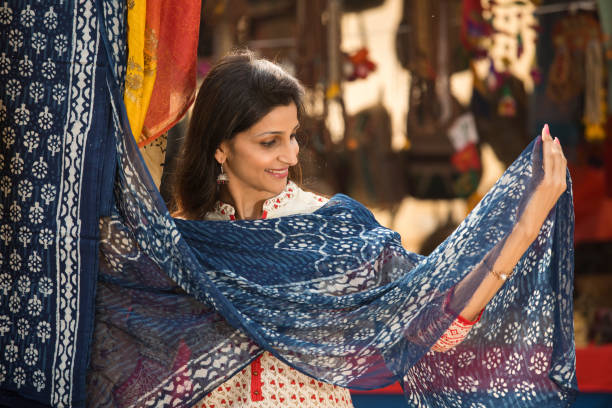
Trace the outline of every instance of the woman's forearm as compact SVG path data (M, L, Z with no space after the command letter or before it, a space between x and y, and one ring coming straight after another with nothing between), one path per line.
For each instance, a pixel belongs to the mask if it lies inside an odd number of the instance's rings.
M526 251L537 235L532 232L527 230L521 223L518 223L506 240L494 264L490 266L492 270L509 275L525 251ZM486 305L494 296L504 283L504 280L489 272L484 278L460 314L463 317L471 321L475 320Z
M535 239L548 215L560 196L566 189L566 160L564 156L558 139L552 140L547 124L543 130L541 139L543 152L543 166L544 176L540 183L533 193L514 229L507 238L493 265L486 266L497 273L488 273L482 280L472 296L460 314L465 318L473 321L501 287L505 281L498 274L510 275L513 269L524 253ZM465 280L458 284L457 291L469 280Z

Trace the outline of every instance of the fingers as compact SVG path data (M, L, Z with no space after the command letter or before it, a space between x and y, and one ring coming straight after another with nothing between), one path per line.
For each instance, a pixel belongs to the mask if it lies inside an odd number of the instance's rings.
M553 158L552 154L553 150L553 142L552 138L550 134L548 125L547 124L542 128L541 138L543 143L542 147L543 155L543 167L545 175L551 175L553 170Z
M548 186L556 196L560 195L566 188L566 168L567 162L562 150L559 140L551 137L548 125L545 125L542 132L544 169L545 175L545 181Z
M554 162L555 162L553 171L555 176L555 181L561 193L566 190L566 173L567 161L565 157L560 143L558 138L555 138L553 144L553 150L555 157Z

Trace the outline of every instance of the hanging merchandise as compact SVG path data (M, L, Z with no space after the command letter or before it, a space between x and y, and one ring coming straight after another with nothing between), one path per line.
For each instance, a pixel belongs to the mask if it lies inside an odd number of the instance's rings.
M549 71L548 79L547 96L551 100L559 105L566 105L574 98L583 96L584 100L584 106L582 120L584 127L584 136L587 142L601 142L606 136L605 128L606 118L606 90L604 86L604 57L602 51L602 38L599 22L590 14L579 14L569 15L561 19L554 25L552 37L555 47L555 55Z
M451 157L451 162L456 170L462 173L454 180L453 187L458 196L463 197L469 197L474 191L474 185L477 186L480 178L481 164L478 146L478 135L473 113L465 113L457 118L448 130L448 135L456 152Z
M605 57L607 64L608 87L607 98L607 110L608 114L612 114L612 3L608 0L598 0L597 6L602 30L604 34L604 42L606 49Z
M468 114L463 115L463 110L450 92L450 76L452 72L451 52L458 45L459 33L461 28L456 16L461 16L459 4L448 1L432 2L424 0L412 0L404 4L410 12L406 17L406 22L414 33L413 37L401 37L407 49L402 55L407 57L406 62L411 73L411 78L407 124L407 134L410 140L410 149L404 152L407 190L414 197L430 199L444 199L469 196L477 188L481 173L479 150L477 146L478 138L473 118Z
M393 152L391 146L391 116L380 99L377 104L362 110L356 114L349 117L347 122L348 128L344 142L346 150L347 165L350 176L344 192L369 206L376 207L390 207L400 202L406 192L402 184L398 182L398 177L401 173L401 162L398 154Z
M372 72L376 70L376 65L373 61L369 59L369 51L367 47L363 47L354 53L350 54L344 54L345 61L343 67L344 75L346 80L351 81L358 79L364 79Z
M585 65L587 46L593 37L595 32L599 33L599 24L591 14L572 14L559 20L552 29L552 39L555 49L555 54L549 72L547 94L550 99L558 104L564 104L584 91L586 74Z
M502 87L502 96L499 102L498 107L498 115L504 117L516 117L516 101L511 92L510 88L507 84Z
M472 58L479 58L487 56L488 50L483 41L483 39L490 37L494 31L490 22L484 19L483 14L484 9L480 0L463 0L462 5L462 17L461 40L465 49L467 50Z
M199 0L184 2L181 7L175 7L171 1L157 0L134 0L127 2L127 31L128 53L124 98L132 132L140 147L150 143L174 125L184 114L194 100L196 80L195 66L201 5Z
M606 136L604 128L606 121L606 110L604 82L603 74L604 68L603 64L602 45L599 39L599 32L594 32L586 47L585 58L585 90L584 94L585 104L583 121L585 126L585 137L587 141L592 142L602 141Z
M575 222L575 243L606 241L612 237L612 226L610 217L612 186L612 137L597 141L593 137L602 136L602 129L609 135L612 128L610 121L599 122L607 118L601 114L606 96L605 91L605 71L603 54L601 49L603 40L599 31L611 21L609 16L600 12L606 8L600 8L599 22L596 14L591 10L583 12L568 12L568 3L555 3L555 7L544 6L537 12L542 29L537 48L538 64L543 68L543 80L541 85L535 87L531 100L531 131L535 132L546 122L550 123L552 133L558 137L563 147L574 184ZM560 59L560 47L563 47L564 61ZM565 76L564 83L559 80L560 72ZM587 120L588 115L592 117L590 127ZM599 3L610 4L607 0ZM601 122L601 129L596 125Z
M349 53L343 53L343 74L346 81L353 81L357 79L364 79L372 72L376 70L376 64L369 58L368 37L366 27L363 16L360 12L357 16L358 29L361 46L355 52Z
M526 65L525 58L533 61L530 73L536 83L541 75L527 43L538 29L529 11L535 1L510 1L504 2L472 0L463 0L462 27L462 44L471 57L470 67L474 83L470 108L474 112L476 128L481 140L492 147L496 155L504 164L509 165L529 139L526 133L526 95L523 83L518 76L522 74L517 67Z
M493 91L474 73L474 86L470 103L470 108L474 114L476 125L481 141L490 145L496 155L506 166L510 164L530 138L527 132L527 97L523 82L511 74L498 76L502 85Z

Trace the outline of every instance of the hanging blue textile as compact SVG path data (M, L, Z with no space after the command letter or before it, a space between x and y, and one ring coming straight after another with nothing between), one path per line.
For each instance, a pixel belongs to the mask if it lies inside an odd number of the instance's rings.
M13 407L58 406L83 406L85 402L85 381L93 324L100 214L109 213L115 157L115 135L109 131L110 113L109 94L106 84L108 75L106 55L101 44L96 4L90 0L56 1L45 0L29 1L5 0L0 3L0 364L0 405ZM116 23L113 27L117 37L121 37L122 6L119 1L104 0L105 15ZM115 53L121 59L121 38L117 38Z

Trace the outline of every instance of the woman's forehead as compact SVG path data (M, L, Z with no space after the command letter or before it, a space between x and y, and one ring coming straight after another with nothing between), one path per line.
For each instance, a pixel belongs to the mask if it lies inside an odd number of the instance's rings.
M293 102L288 105L275 107L267 114L263 117L250 128L248 133L252 135L257 135L264 132L280 132L291 131L299 125L297 114L297 108Z

